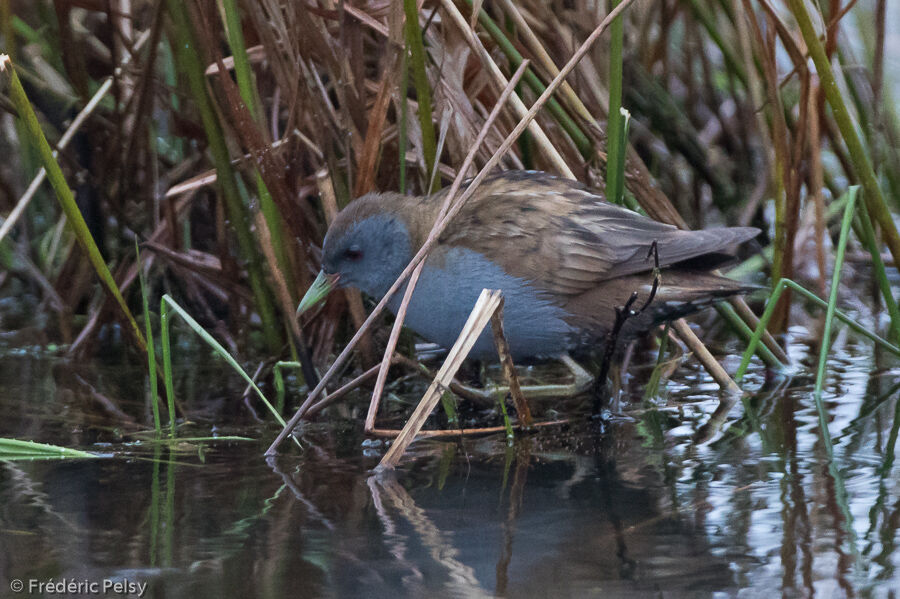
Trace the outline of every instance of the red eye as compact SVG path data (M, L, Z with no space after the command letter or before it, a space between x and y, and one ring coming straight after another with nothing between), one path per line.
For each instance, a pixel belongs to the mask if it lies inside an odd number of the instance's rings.
M363 256L363 252L356 246L352 246L351 248L347 249L344 253L345 258L351 261L356 262L360 260Z

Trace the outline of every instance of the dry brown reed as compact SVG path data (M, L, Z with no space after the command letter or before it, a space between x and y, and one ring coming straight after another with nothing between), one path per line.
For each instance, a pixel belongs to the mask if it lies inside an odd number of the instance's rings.
M415 31L408 29L403 3L378 0L285 2L280 0L80 3L43 0L12 3L15 23L0 23L7 51L16 59L26 89L121 293L136 307L134 239L150 248L143 266L158 293L168 292L243 353L258 352L249 333L263 331L268 355L286 352L300 356L309 386L339 348L348 348L343 322L358 330L367 321L358 296L335 295L315 317L296 325L291 307L318 269L319 249L329 215L371 189L416 193L480 171L495 157L499 168L539 168L601 186L605 174L609 47L604 41L589 46L582 59L528 126L528 133L503 152L504 143L558 71L608 15L604 2L541 0L481 2L430 0L419 4ZM625 187L649 216L678 225L753 224L767 230L771 278L794 277L825 293L838 199L848 183L862 182L866 207L854 226L860 236L872 226L897 264L900 237L890 218L900 194L900 122L886 82L884 1L871 16L853 1L824 3L805 19L798 0L667 0L634 3L624 11L624 104L634 117L625 162ZM53 316L46 335L82 355L96 351L102 326L115 319L112 301L102 296L47 190L40 190L35 159L9 116L1 141L12 158L0 167L0 260L0 296L27 291ZM786 292L770 329L778 333L791 324L790 298ZM865 55L847 43L844 36L861 32L875 40ZM428 128L443 131L440 151L432 153ZM409 56L409 34L420 36L424 53ZM185 51L201 65L199 74L186 68ZM741 302L736 311L753 327L753 315ZM363 351L362 365L368 368L378 351ZM513 91L508 81L519 68L523 78ZM298 414L318 404L314 390ZM422 115L425 87L432 113ZM375 396L383 388L386 371L382 366ZM769 346L782 361L785 355L770 338ZM25 255L27 268L8 256ZM716 378L728 388L726 372Z

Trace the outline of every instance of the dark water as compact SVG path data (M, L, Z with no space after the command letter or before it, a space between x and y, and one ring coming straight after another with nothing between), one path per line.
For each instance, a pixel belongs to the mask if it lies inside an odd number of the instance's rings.
M891 596L900 585L898 541L900 502L897 468L883 465L892 454L899 373L895 364L883 365L870 346L841 336L826 393L835 458L830 471L808 377L801 365L791 383L772 379L758 395L725 410L722 431L707 422L720 405L715 386L688 359L673 375L664 393L649 403L640 399L653 355L638 357L620 409L601 435L577 413L572 424L520 438L508 448L502 436L451 442L419 442L394 476L372 473L385 447L360 437L361 419L333 417L303 428L303 449L267 461L261 454L278 429L253 422L239 400L244 385L221 368L180 366L179 396L189 408L192 422L178 432L182 436L241 434L257 441L182 444L170 450L139 441L102 404L102 395L142 423L149 418L141 369L122 365L84 366L26 350L5 350L0 363L0 436L58 443L107 455L97 460L0 462L0 596L36 596L11 591L11 581L88 583L119 582L147 585L144 597L483 597L796 597ZM748 387L759 388L765 376L759 367L749 376ZM809 349L798 345L792 352L802 358ZM715 431L709 442L696 438Z

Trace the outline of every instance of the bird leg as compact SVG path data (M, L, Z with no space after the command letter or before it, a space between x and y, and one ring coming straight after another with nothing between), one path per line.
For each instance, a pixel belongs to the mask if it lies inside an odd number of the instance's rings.
M592 414L594 418L599 416L603 407L609 398L609 391L607 385L607 379L618 339L624 325L628 319L639 315L647 309L654 299L660 285L660 272L657 240L653 240L650 246L646 259L654 257L653 282L649 295L641 307L637 309L632 309L638 298L638 292L634 290L622 308L615 307L615 322L607 337L603 358L598 376L594 381L593 393L594 397L594 403Z

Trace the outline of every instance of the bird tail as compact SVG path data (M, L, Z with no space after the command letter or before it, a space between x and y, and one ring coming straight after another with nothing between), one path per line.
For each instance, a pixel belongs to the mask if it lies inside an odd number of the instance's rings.
M652 324L656 324L691 314L731 296L750 293L761 287L740 282L726 277L705 272L672 269L663 271L659 287L655 297L646 310L652 314Z
M610 331L616 318L616 309L625 306L633 292L637 294L637 300L632 304L632 308L638 310L646 306L639 314L628 319L621 334L625 338L646 331L656 325L692 314L728 297L751 292L760 288L707 272L673 268L662 270L656 292L648 304L653 286L653 276L649 273L626 276L603 282L595 288L571 301L566 307L570 313L579 315L573 323L589 332L594 339L602 339Z

